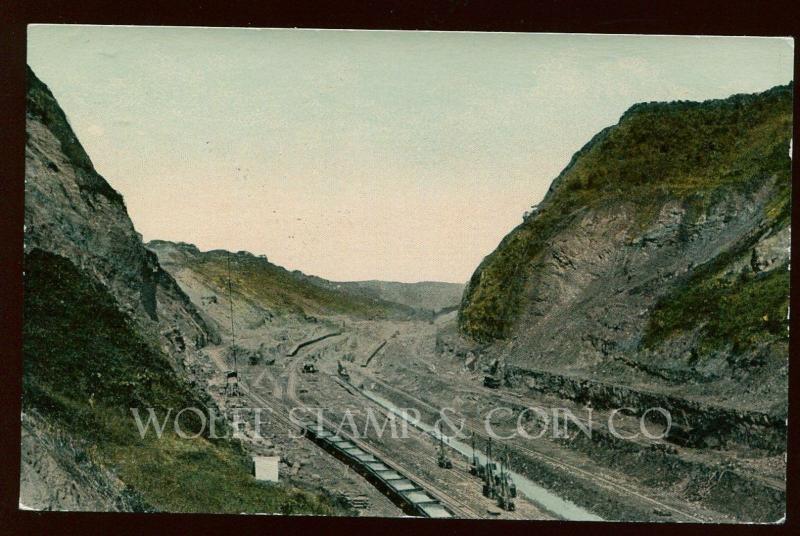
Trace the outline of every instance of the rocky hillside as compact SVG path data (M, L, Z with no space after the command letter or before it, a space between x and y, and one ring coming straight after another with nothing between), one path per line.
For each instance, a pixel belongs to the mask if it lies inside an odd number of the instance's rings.
M178 330L187 344L200 348L216 336L199 316L195 307L158 263L155 255L146 249L127 214L123 198L97 173L48 88L30 70L28 75L25 212L25 250L42 249L64 257L102 283L112 294L121 308L138 319L144 328L163 334ZM164 346L176 347L174 337L161 335Z
M478 349L501 358L513 370L538 374L545 385L545 373L559 377L557 390L571 381L576 389L585 379L678 396L729 407L765 411L770 422L781 423L787 404L788 327L792 108L792 84L760 93L704 102L645 103L632 106L615 125L602 131L584 146L553 183L544 200L482 262L467 285L459 313L459 330Z
M168 425L161 439L140 436L130 408L154 408L161 417L170 408L214 408L213 399L190 382L184 371L203 358L200 348L218 337L174 280L143 245L128 216L122 197L96 172L49 89L29 70L27 104L23 358L23 423L20 503L35 509L196 511L215 512L298 512L331 513L336 511L327 499L282 486L264 487L251 478L248 457L239 442L211 439L196 417L182 420L186 432L202 432L196 440L183 440Z
M147 243L147 247L156 253L161 263L191 295L192 286L200 284L213 289L227 300L228 266L230 261L231 287L237 298L249 301L264 309L264 313L269 316L291 315L314 316L346 315L355 318L409 318L419 313L413 308L405 304L388 301L375 292L355 292L329 281L297 271L289 271L268 261L265 256L256 256L246 252L231 253L223 250L203 252L191 244L155 240ZM195 298L203 301L203 295Z

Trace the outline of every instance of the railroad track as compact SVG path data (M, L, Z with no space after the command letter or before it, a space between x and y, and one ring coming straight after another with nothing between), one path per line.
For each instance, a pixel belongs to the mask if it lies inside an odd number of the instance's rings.
M419 471L409 468L405 463L398 460L390 453L371 444L367 444L359 438L358 439L340 429L338 424L332 422L323 416L321 424L333 430L366 452L382 458L422 486L426 492L440 501L459 517L472 518L481 518L480 514L469 505L459 498L455 497L430 480L420 475ZM295 391L297 382L298 367L303 355L298 355L287 366L287 381L286 398L298 407L309 408L297 396ZM416 453L429 457L428 453L423 453L420 448ZM382 412L384 410L376 405Z
M425 492L439 501L454 514L463 518L477 518L481 516L466 503L446 492L428 479L420 476L417 471L413 470L387 453L385 453L338 429L337 425L324 417L322 424L334 430L341 436L345 438L366 452L382 458L424 488ZM292 430L299 432L303 432L303 426L295 422L288 417L286 407L277 399L270 400L251 389L246 382L241 382L239 387L243 394L261 406L272 410L272 416ZM298 399L295 392L297 368L304 354L299 354L288 365L286 374L280 377L286 379L285 399L303 408L312 409ZM216 354L212 354L212 360L221 373L227 368Z
M481 517L469 505L450 494L442 491L437 485L415 471L386 452L376 448L372 444L364 442L350 434L338 429L338 425L323 417L322 424L331 429L336 430L338 435L348 440L364 451L378 457L421 486L426 493L438 500L455 514L463 518L476 518Z
M407 474L412 475L414 480L425 486L426 491L434 495L461 517L472 518L478 518L485 517L483 507L475 506L476 501L486 501L481 495L471 496L459 491L462 485L467 484L470 489L478 490L479 488L473 477L458 479L449 471L438 475L445 481L437 483L426 477L422 476L419 469L400 461L399 455L405 460L430 460L431 465L435 464L435 455L419 445L427 444L427 434L412 429L411 432L416 434L412 441L403 441L391 446L368 437L363 441L349 439L362 448L371 448L372 452L378 455ZM509 518L527 519L516 512L505 512L504 517ZM371 402L384 416L389 414L379 405ZM352 435L339 430L338 434L352 439ZM328 418L325 422L328 426L338 427ZM466 466L462 474L467 475ZM457 504L459 512L454 510ZM487 503L486 507L495 506ZM398 453L398 445L402 448ZM431 444L432 449L436 448Z
M531 449L522 445L514 444L515 450L525 453L534 459L541 459L552 465L568 472L576 473L587 478L591 481L622 494L632 496L663 509L679 515L687 520L694 522L705 522L705 520L648 496L642 494L623 485L560 460L554 457ZM368 379L380 384L384 387L412 401L437 413L440 409L381 380L371 377ZM483 430L469 419L465 419L465 427L480 437L484 437Z
M412 441L403 441L389 446L383 441L367 437L363 440L353 438L351 434L345 433L338 427L342 426L325 418L324 423L361 448L368 444L371 448L371 453L377 454L424 486L426 492L430 492L461 517L472 518L485 518L487 509L495 507L494 502L483 497L473 476L469 474L465 463L461 473L446 471L437 476L445 481L437 483L422 475L420 468L411 466L401 460L430 460L430 464L435 464L435 453L429 450L437 448L426 432L411 427L409 431L416 435ZM287 367L287 398L297 406L307 407L297 396L295 391L297 383L298 371L302 356L298 356ZM531 504L512 512L503 512L504 519L539 519L544 512ZM379 404L366 398L370 405L385 417L389 418L389 412ZM340 384L345 385L337 376L325 373L325 376ZM472 497L461 489L476 490ZM456 477L457 473L464 478ZM402 452L397 453L398 447ZM361 396L360 392L355 396Z
M435 485L426 479L420 477L401 463L394 459L379 452L349 434L337 429L338 427L328 419L323 418L322 424L330 429L337 430L338 435L346 439L364 451L373 455L384 459L400 472L408 476L423 487L425 492L438 500L454 513L469 518L478 517L471 511L467 505L456 499L440 492ZM283 414L286 408L274 401L269 401L265 398L245 388L242 389L244 393L257 403L270 408L278 419L295 431L302 432L304 427ZM307 407L295 398L294 400L303 407Z
M635 496L640 499L680 515L690 521L703 522L704 520L658 501L605 478L526 447L515 445L515 449L537 459L541 459L563 470L575 472L620 493ZM436 497L456 513L468 518L478 518L482 516L468 505L425 478L420 478L418 472L410 469L403 463L398 461L389 453L376 452L376 448L369 446L347 434L339 432L365 451L382 456L404 473L410 475ZM270 401L254 392L244 383L239 386L245 394L260 404L271 409L274 417L295 431L302 431L302 426L296 423L284 414L286 410L285 406L274 400ZM306 409L312 409L298 399L295 392L297 368L304 353L294 357L288 365L285 375L287 387L284 393L286 399ZM371 376L369 379L402 396L437 413L438 408L419 398ZM482 429L467 420L466 427L477 435L483 437ZM358 388L354 389L384 414L385 409L367 398ZM428 453L417 447L411 447L412 452L430 458ZM217 359L213 359L218 369L223 372L226 366ZM324 425L337 429L337 425L328 419L324 419Z

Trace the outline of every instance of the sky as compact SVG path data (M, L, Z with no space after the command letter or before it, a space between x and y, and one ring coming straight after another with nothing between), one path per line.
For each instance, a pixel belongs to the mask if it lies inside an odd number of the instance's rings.
M248 250L284 267L337 281L366 280L466 282L479 263L543 196L555 176L596 132L615 123L626 109L639 101L702 100L764 90L792 80L793 40L781 38L568 35L564 34L474 33L40 25L28 26L28 64L53 92L99 173L123 195L132 221L144 238L192 242L201 249Z

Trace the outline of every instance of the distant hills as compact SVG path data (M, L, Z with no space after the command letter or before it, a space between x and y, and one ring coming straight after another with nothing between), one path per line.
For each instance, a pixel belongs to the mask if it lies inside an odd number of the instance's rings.
M386 301L406 305L418 309L428 310L436 312L451 309L455 310L460 302L465 284L441 282L421 282L409 283L373 280L349 282L332 282L323 280L317 283L356 295L370 296Z
M252 300L276 313L312 315L346 315L364 319L428 317L432 311L456 307L460 300L464 285L437 282L405 283L375 281L359 282L334 282L297 271L290 271L272 263L264 256L258 256L242 251L233 253L222 250L202 251L192 244L155 240L148 242L147 247L157 254L162 265L181 281L187 271L207 285L226 293L228 278L228 264L230 260L232 289L236 293Z

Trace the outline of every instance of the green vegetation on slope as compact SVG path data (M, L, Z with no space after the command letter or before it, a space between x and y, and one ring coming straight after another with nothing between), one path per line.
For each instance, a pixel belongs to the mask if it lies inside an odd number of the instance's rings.
M783 340L783 347L788 343L789 272L787 265L777 267L765 273L744 272L737 276L727 276L720 272L721 264L718 260L697 272L685 283L661 299L653 312L646 329L643 342L646 347L654 348L668 339L672 335L701 328L695 358L702 359L712 352L725 349L731 345L734 353L757 349L759 344ZM779 356L785 359L786 351L780 351Z
M627 207L636 216L635 229L644 229L652 222L665 202L678 199L697 218L730 192L752 192L776 176L776 199L769 207L765 216L782 225L788 223L790 208L788 193L791 183L789 149L792 126L792 87L790 83L756 95L737 95L727 99L703 102L646 103L633 106L616 125L601 132L579 151L559 176L537 212L506 236L495 251L486 257L474 274L466 290L459 315L459 326L464 333L483 341L506 337L519 311L522 292L532 266L553 236L573 223L585 210L609 207Z
M25 269L23 406L33 409L85 442L93 461L112 469L155 510L177 512L267 512L328 514L336 513L329 500L284 486L259 483L249 473L250 462L238 441L208 438L208 426L198 439L184 439L175 434L171 421L160 440L151 430L142 440L130 409L138 408L146 421L147 408L153 407L160 419L172 407L172 414L184 407L206 408L204 404L185 382L179 379L160 350L141 336L134 321L118 310L112 297L65 258L35 249L25 256ZM192 413L187 411L179 422L186 434L201 431L202 422ZM218 423L217 435L225 434L224 423Z
M278 312L301 314L343 314L364 318L408 317L415 313L412 308L382 300L376 297L363 296L322 286L312 277L296 272L290 272L263 259L246 253L230 254L226 251L216 250L187 256L189 260L186 266L218 288L226 289L228 282L228 255L230 255L232 290L263 306L272 308ZM327 287L336 284L328 283Z

